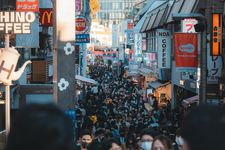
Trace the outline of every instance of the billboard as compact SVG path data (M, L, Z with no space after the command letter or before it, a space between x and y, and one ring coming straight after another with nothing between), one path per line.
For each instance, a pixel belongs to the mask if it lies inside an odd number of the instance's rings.
M198 44L197 34L195 33L174 33L174 40L175 54L175 58L177 70L183 71L186 70L196 70L196 69L198 65L198 47L197 42Z

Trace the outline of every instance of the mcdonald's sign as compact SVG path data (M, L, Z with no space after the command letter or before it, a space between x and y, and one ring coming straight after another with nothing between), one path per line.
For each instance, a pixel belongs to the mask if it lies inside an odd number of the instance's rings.
M51 8L42 8L38 11L40 11L39 16L39 21L42 27L43 26L53 26L53 9Z

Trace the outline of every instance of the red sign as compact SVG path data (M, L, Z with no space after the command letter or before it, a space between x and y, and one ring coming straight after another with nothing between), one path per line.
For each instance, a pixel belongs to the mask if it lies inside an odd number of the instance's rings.
M195 33L175 33L174 36L174 41L175 41L174 45L175 49L175 53L176 67L189 68L194 68L198 66L198 57L197 40L197 34Z
M85 31L86 31L88 27L88 23L86 18L81 16L80 16L76 18L76 32L79 33L85 33Z
M39 11L38 4L38 0L16 0L16 11L28 11L37 12Z
M131 21L129 24L128 22L128 29L133 29L134 25Z
M53 9L51 8L42 8L38 11L40 12L39 15L39 21L42 26L52 26L53 24Z

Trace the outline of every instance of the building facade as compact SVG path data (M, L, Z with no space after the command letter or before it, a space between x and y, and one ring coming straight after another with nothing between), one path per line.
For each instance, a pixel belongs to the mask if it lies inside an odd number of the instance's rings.
M103 24L105 26L111 26L113 24L117 24L122 20L129 17L129 15L135 3L135 1L133 0L101 0L99 1L100 5L100 10L97 14L97 18L101 24Z

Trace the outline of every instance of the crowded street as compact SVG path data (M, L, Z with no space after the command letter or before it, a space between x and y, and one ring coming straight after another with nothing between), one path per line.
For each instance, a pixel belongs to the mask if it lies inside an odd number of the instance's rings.
M225 0L0 0L0 150L225 150L225 41Z
M114 138L119 140L126 150L133 150L138 148L140 143L140 135L143 129L151 129L155 131L153 136L160 135L167 136L175 144L181 144L174 140L180 136L176 135L176 131L179 131L180 123L182 120L182 113L178 108L171 110L169 100L165 107L160 107L154 97L144 100L142 95L140 86L138 85L130 79L125 77L123 73L119 74L114 74L110 66L104 65L97 64L93 65L90 65L90 77L99 82L95 90L95 86L85 86L85 98L78 100L78 105L76 105L77 118L76 131L78 138L82 131L87 129L93 133L94 137L93 141L94 149L98 150L101 142L108 138ZM77 142L77 145L81 144L79 140Z

